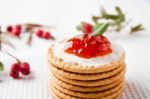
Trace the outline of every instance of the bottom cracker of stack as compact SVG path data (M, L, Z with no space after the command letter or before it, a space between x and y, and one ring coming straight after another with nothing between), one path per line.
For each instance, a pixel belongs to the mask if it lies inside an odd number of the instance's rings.
M92 80L88 81L82 80L75 80L62 77L55 72L52 71L51 77L51 79L52 77L50 86L52 97L53 95L54 99L92 99L118 99L120 96L122 92L124 83L124 77L125 71L126 69L124 65L124 67L123 70L117 73L119 74L114 75L111 77L106 78L97 80Z

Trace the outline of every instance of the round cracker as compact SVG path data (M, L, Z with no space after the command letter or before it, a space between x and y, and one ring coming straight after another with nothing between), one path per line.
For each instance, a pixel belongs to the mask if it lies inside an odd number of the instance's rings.
M72 91L64 88L60 86L55 83L52 83L53 86L58 90L64 93L69 95L78 97L83 98L99 98L107 96L115 92L120 89L123 85L123 82L121 82L121 83L114 87L110 89L104 91L94 92L87 92L89 93L85 92L82 92Z
M120 99L121 98L121 94L118 93L118 95L116 95L116 96L114 94L107 97L104 97L100 99ZM66 98L62 98L58 96L54 92L51 91L51 94L54 99L66 99ZM122 93L122 90L119 92ZM115 97L114 96L115 96ZM70 99L71 99L71 98ZM77 98L76 98L77 99Z
M83 99L83 98L72 96L64 93L56 89L54 86L50 85L51 93L52 94L56 97L58 97L55 99ZM96 99L119 99L120 96L122 92L123 88L121 87L120 89L113 93L107 96L99 98L100 97L97 98L93 98ZM89 98L84 98L87 99L91 99Z
M65 71L60 69L56 67L51 65L50 67L52 71L52 72L56 72L59 76L61 76L65 78L79 80L87 80L85 81L90 80L94 80L106 78L110 77L117 74L119 72L124 68L125 64L123 64L117 68L113 70L101 73L86 74L76 73Z
M57 67L63 70L77 73L99 73L108 71L112 70L116 68L122 64L123 64L125 59L125 54L123 50L123 52L118 60L110 62L110 63L104 65L98 66L82 66L76 63L67 63L63 61L64 60L58 58L55 56L54 55L52 48L49 48L48 53L48 60L52 65Z
M110 89L116 86L120 83L124 81L124 79L120 79L113 83L106 85L93 87L89 87L85 86L87 87L83 86L80 86L74 85L67 83L64 82L58 79L54 76L52 76L51 82L54 83L55 83L60 86L66 89L74 91L83 92L94 92L103 91L109 89Z
M65 78L58 75L57 73L53 72L52 75L53 75L58 78L58 79L70 84L81 86L98 86L110 84L118 80L119 79L124 78L125 73L126 69L125 67L122 71L115 75L111 77L103 79L97 80L88 81L74 80Z

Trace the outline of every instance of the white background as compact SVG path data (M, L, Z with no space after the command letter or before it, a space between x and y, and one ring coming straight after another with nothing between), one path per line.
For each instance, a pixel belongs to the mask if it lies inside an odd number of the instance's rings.
M125 89L122 96L122 99L146 99L150 98L150 1L148 0L88 0L0 0L0 24L3 28L9 24L12 24L30 22L39 23L47 25L51 25L55 27L51 30L52 34L56 37L57 40L67 37L75 35L77 32L75 28L77 24L81 21L86 21L91 22L91 16L99 13L100 6L104 6L106 8L110 11L113 11L114 6L119 5L123 10L128 18L132 18L134 23L138 23L142 22L146 28L146 31L140 32L132 36L127 34L127 31L123 31L121 35L121 33L108 34L108 37L123 46L126 52L127 73L126 74L126 84ZM10 65L16 61L8 56L1 53L0 56L0 60L5 64L5 68L4 72L0 76L0 99L51 99L48 88L49 76L49 72L47 64L47 53L48 47L52 44L56 42L52 41L47 41L39 39L35 36L31 47L25 44L25 40L28 34L23 34L23 40L17 40L13 38L8 38L16 47L16 51L7 46L3 46L8 50L19 58L24 61L28 61L31 65L32 73L27 77L23 77L18 80L15 80L10 77L9 74Z

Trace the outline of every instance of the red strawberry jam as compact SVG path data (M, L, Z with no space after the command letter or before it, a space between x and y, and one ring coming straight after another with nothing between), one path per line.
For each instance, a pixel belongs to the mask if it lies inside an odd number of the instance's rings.
M93 58L98 56L102 56L112 53L111 44L107 38L101 35L84 34L83 34L81 35L79 35L73 38L72 38L66 42L65 48L65 52L70 53L68 54L73 54L80 57L85 58Z

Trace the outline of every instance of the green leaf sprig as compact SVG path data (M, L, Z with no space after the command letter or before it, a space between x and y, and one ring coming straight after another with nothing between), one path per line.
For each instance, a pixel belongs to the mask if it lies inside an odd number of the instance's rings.
M109 25L109 23L104 23L100 24L99 26L97 26L96 30L91 34L95 35L103 35L103 34L107 29Z
M110 13L106 11L102 6L101 10L100 15L94 16L92 16L92 21L93 19L94 24L92 24L93 26L93 30L94 32L97 28L98 27L103 24L101 21L102 20L109 21L109 27L112 27L112 31L114 31L118 32L122 30L131 23L131 20L126 20L126 18L125 14L119 6L116 6L115 8L115 12L117 13ZM137 32L140 31L144 30L144 28L142 24L137 24L137 25L130 27L129 33L132 34ZM82 31L82 28L77 28L77 30Z
M112 23L111 21L110 26L112 26L116 27L116 31L120 31L123 26L122 25L125 21L126 20L125 15L121 9L121 8L117 6L115 7L116 13L117 14L113 14L106 12L106 11L103 7L101 10L101 15L97 16L93 16L92 18L95 23L98 23L98 20L104 19L105 20L112 20Z

